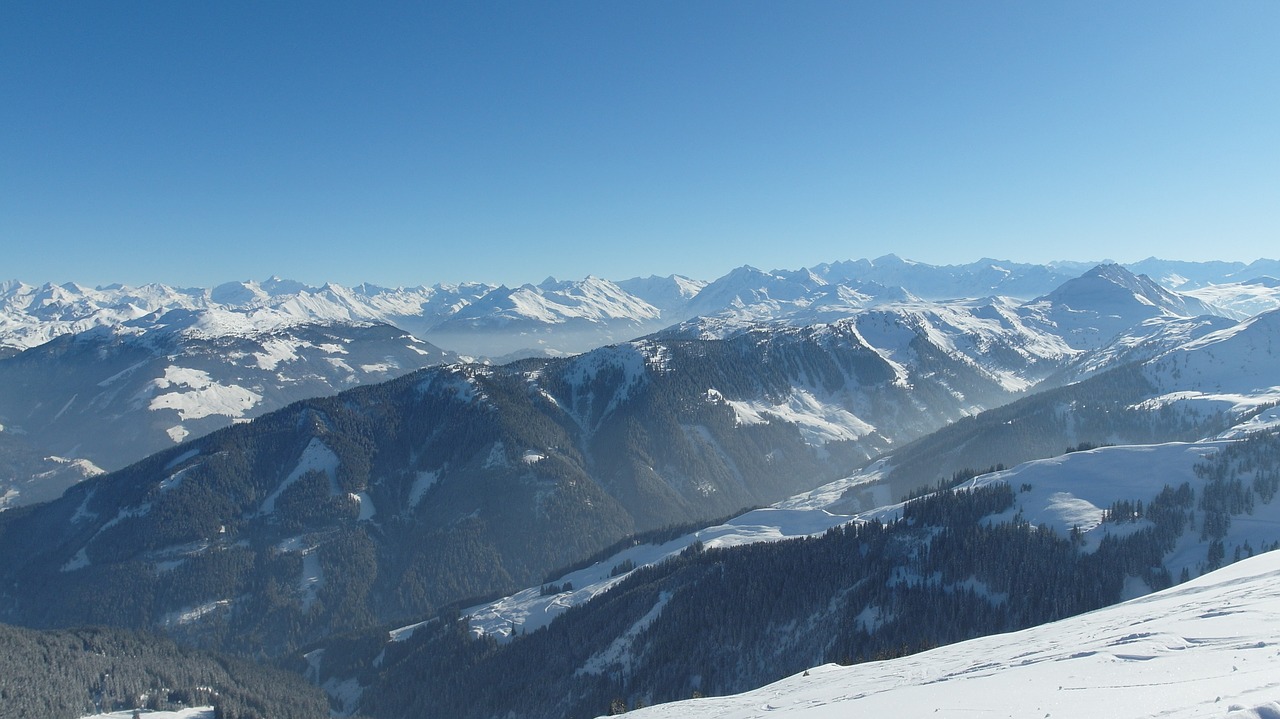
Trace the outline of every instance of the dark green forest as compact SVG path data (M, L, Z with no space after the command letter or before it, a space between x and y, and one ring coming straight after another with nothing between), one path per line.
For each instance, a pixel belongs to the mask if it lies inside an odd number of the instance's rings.
M659 702L745 691L825 662L850 663L893 657L985 634L1020 629L1116 603L1127 577L1139 577L1157 591L1187 577L1172 577L1162 561L1180 536L1206 525L1211 539L1232 516L1247 513L1252 502L1271 502L1280 435L1257 435L1209 459L1198 470L1206 479L1197 492L1189 483L1165 488L1153 497L1119 501L1107 511L1105 522L1147 522L1139 532L1109 534L1094 551L1084 552L1075 531L1064 536L1022 520L994 525L981 519L1013 507L1020 490L1001 483L974 490L945 490L910 501L895 519L840 526L818 537L721 549L692 548L658 565L637 568L605 594L560 616L549 626L502 644L490 638L473 639L464 620L446 613L401 644L371 640L343 644L325 671L358 678L371 687L361 708L373 717L588 717ZM1228 561L1212 541L1198 571L1209 571ZM633 640L625 654L611 654L607 647L630 631ZM359 656L382 652L381 668L375 671ZM1280 547L1280 535L1273 545L1243 549L1244 554Z
M328 715L328 704L323 694L296 674L239 659L205 653L177 645L169 639L117 629L95 628L44 632L0 625L0 719L72 719L89 714L132 709L173 709L213 705L217 719L320 719Z

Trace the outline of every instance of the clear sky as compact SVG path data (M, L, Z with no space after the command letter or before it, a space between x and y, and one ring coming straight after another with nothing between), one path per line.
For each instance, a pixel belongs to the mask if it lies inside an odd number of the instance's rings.
M1247 260L1280 255L1280 1L1245 1L776 2L681 0L550 2L95 2L0 2L0 278L89 284L158 282L196 286L277 274L312 283L411 285L474 280L517 284L544 279L681 273L710 280L743 263L771 270L889 253L941 265L992 257L1023 261L1166 258Z

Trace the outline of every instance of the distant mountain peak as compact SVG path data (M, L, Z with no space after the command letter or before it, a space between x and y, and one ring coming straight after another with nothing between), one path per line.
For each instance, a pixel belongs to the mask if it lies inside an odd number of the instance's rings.
M889 253L873 259L871 264L880 266L893 265L915 264L916 263L906 261L894 253Z
M1185 298L1165 289L1145 275L1136 275L1118 264L1100 264L1077 278L1068 281L1047 296L1049 300L1076 309L1106 309L1106 305L1119 303L1130 304L1137 302L1160 308L1172 314L1190 315Z

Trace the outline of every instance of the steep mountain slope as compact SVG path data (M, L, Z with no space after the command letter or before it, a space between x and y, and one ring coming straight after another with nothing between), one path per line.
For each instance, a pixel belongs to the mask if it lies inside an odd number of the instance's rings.
M1280 379L1275 358L1280 355L1280 310L1273 310L1202 336L1171 351L1148 363L1147 374L1156 385L1166 390L1163 401L1180 401L1193 400L1200 404L1217 400L1239 410L1241 403L1251 404L1280 401ZM1187 397L1183 391L1195 391L1197 396Z
M841 518L838 487L654 546L638 545L550 582L551 593L532 591L465 611L475 619L455 624L449 617L390 633L390 641L330 646L312 657L322 677L341 677L340 667L363 667L354 678L367 688L360 709L376 716L597 715L614 706L744 690L825 661L867 660L1056 619L1158 589L1280 545L1280 435L1271 433L1242 440L1109 448L1074 453L975 478L954 490ZM423 692L406 698L391 687L420 686ZM467 629L490 639L466 639ZM799 533L808 539L776 541Z
M104 327L60 338L0 361L0 433L14 437L8 461L11 471L0 476L1 507L56 498L77 476L72 471L44 477L66 463L55 458L68 457L107 470L118 469L153 452L308 397L328 395L359 384L381 381L430 365L457 358L392 326L363 324L289 325L260 333L244 315L213 310L172 310L159 317L146 317L114 328ZM38 456L39 461L21 460L22 454Z
M636 719L743 719L760 716L764 707L769 716L787 719L837 719L853 715L923 717L949 711L1000 716L1105 716L1123 719L1157 716L1173 719L1220 716L1236 719L1264 719L1280 712L1271 677L1276 645L1280 640L1280 552L1254 557L1159 593L1081 616L1017 632L976 639L908 657L847 667L825 665L740 696L679 702L635 711Z
M430 622L392 631L390 643L369 640L360 651L386 653L378 671L348 654L350 646L319 655L320 673L367 686L366 710L394 714L407 706L386 697L380 686L422 680L424 670L446 683L461 680L461 696L442 688L435 699L409 704L418 716L453 716L468 685L447 668L466 650L468 676L489 677L536 670L523 663L560 645L580 649L537 677L538 696L512 705L487 704L483 711L601 714L610 697L649 702L699 692L737 691L825 659L876 655L956 639L955 626L996 631L989 618L1013 611L1029 623L1083 609L1084 593L1105 586L1114 594L1091 595L1092 607L1151 590L1280 544L1280 504L1274 502L1280 482L1280 393L1275 355L1278 313L1271 313L1151 351L1154 357L966 419L895 451L852 477L696 533L625 546L593 563L511 596L463 610L470 633L512 643L510 649L461 643L448 622ZM911 550L909 529L885 549L883 575L820 568L839 564L827 551L808 548L762 562L719 555L710 563L725 576L734 561L746 562L739 585L720 586L703 577L692 552L818 534L854 519L892 524L905 517L909 527L949 527L924 532L930 551ZM1022 549L984 544L938 545L957 517L980 518L962 507L924 510L886 503L927 482L965 479L970 468L1057 454L1079 441L1082 450L980 476L959 490L1011 488L1009 504L984 510L996 526L1023 527L1027 534L1002 535L1005 543L1032 542ZM1052 555L1061 573L1037 588L1012 588L992 557L1005 557L1024 574ZM880 576L887 586L930 589L922 595L865 595L866 587L839 585L837 577ZM1084 449L1099 442L1159 442L1221 434L1222 440ZM997 607L978 610L954 597L962 586ZM793 616L777 609L783 597L809 597ZM1012 598L1053 597L1035 608L1012 603ZM974 556L987 558L969 579L965 568ZM670 563L638 580L633 570ZM946 618L926 637L911 632ZM832 614L853 596L865 602ZM691 609L696 604L718 607L712 614ZM718 655L707 647L733 647L731 654Z
M345 629L416 615L467 596L530 585L550 569L600 549L628 533L717 516L779 499L836 477L892 445L1010 397L1009 388L921 338L895 359L886 358L847 325L750 331L726 340L646 341L606 348L574 358L524 361L505 366L450 365L326 399L310 400L150 457L120 472L77 485L58 501L0 520L0 564L7 618L21 623L60 624L99 621L158 628L215 645L278 651Z
M1137 276L1117 265L1101 265L1080 276L1068 281L1052 292L1025 305L1024 312L1063 339L1072 347L1081 350L1095 349L1120 333L1142 322L1162 317L1191 317L1215 313L1212 308L1196 299L1166 290L1145 276Z
M741 273L729 314L690 322L651 338L566 358L525 360L501 367L456 363L323 399L309 399L162 452L112 474L80 483L57 502L0 513L0 617L41 627L100 622L162 630L191 642L272 655L307 647L311 676L349 698L366 686L364 709L379 715L593 715L617 698L627 703L743 689L822 661L867 658L1088 610L1273 544L1274 439L1233 439L1274 420L1276 314L1238 323L1185 316L1205 308L1115 267L1100 267L1029 304L998 298L941 305L868 284L832 285L819 273ZM69 427L82 407L167 415L163 444L196 430L210 407L231 419L260 385L213 378L228 359L279 383L290 364L329 367L338 376L394 363L360 354L331 327L300 326L280 303L275 334L256 332L253 312L204 309L160 313L61 339L1 362L40 377L62 357L96 361L100 376L42 390L17 423L5 415L0 438L27 445L30 426ZM1149 449L1107 448L983 477L957 493L868 512L924 484L969 476L958 471L1059 453L1066 445L1197 439L1231 430L1223 441ZM633 547L562 577L547 574L633 533L720 516L810 489L892 449L866 472L693 535ZM492 306L453 316L508 319L513 326L545 309L553 318L585 284L551 282L494 296ZM395 636L336 634L419 618L465 598L524 588L519 594L471 607L469 624L438 621ZM377 288L302 290L282 282L219 288L222 299L345 297L351 308L378 294ZM410 357L427 349L391 327L362 326ZM970 418L1047 380L1088 379ZM811 536L802 543L728 551L758 539ZM613 307L626 300L602 280L593 287ZM419 686L423 695L395 695L378 687ZM956 424L914 444L903 444L950 421ZM82 447L105 438L81 428Z
M945 478L959 469L1019 462L1056 454L1067 446L1190 440L1215 435L1280 403L1280 310L1217 329L1221 322L1174 322L1165 326L1171 332L1155 337L1149 346L1135 345L1127 356L1145 359L1112 369L1076 383L1038 393L973 418L965 418L894 453L886 480L898 494Z
M658 338L730 338L761 327L801 327L824 324L851 327L884 357L909 364L916 348L923 344L962 362L1012 390L1026 390L1059 371L1079 353L1055 335L1027 322L1019 314L1017 304L1005 298L937 303L894 298L869 302L863 307L810 305L797 309L771 322L754 322L739 316L721 315L695 318L657 333Z
M463 597L529 585L551 568L598 550L628 533L713 517L772 501L842 475L861 462L958 419L955 425L895 456L884 485L895 497L961 469L1047 456L1080 442L1188 440L1219 432L1235 421L1239 410L1152 401L1191 385L1163 388L1141 371L1122 368L975 419L964 418L1005 402L1081 353L1040 328L1011 300L988 300L945 307L919 302L890 303L835 323L812 326L694 323L649 340L606 348L573 358L528 360L505 366L453 365L327 400L309 401L157 456L109 477L84 484L53 505L7 519L1 565L14 621L58 624L94 620L158 627L211 644L256 642L277 652L338 630L415 615ZM178 386L169 369L208 370L166 359L155 378L142 376L137 359L121 353L106 378L66 388L72 408L79 395L155 402L173 388L184 393L160 406L188 426L178 399L208 387ZM1098 268L1087 280L1106 292L1061 292L1037 304L1047 314L1086 306L1074 297L1108 296L1137 323L1154 311L1159 321L1176 322L1177 301L1117 268ZM244 350L243 361L258 367L284 360L263 342ZM204 326L192 318L218 315L185 313L167 320L178 327ZM84 592L88 585L118 587L108 602ZM1232 357L1270 367L1261 350ZM44 406L50 424L73 413ZM136 373L144 380L142 389L119 390ZM717 339L692 339L732 326Z
M1235 326L1239 321L1217 316L1204 315L1192 318L1161 316L1143 321L1121 332L1090 351L1078 353L1068 365L1044 380L1044 387L1054 387L1076 382L1124 365L1151 360L1213 332Z

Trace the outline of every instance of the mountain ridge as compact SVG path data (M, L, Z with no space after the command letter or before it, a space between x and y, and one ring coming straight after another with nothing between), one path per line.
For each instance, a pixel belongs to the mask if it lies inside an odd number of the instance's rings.
M1097 264L1064 262L1041 265L985 259L962 265L931 265L888 256L876 260L840 261L801 270L747 271L768 285L748 283L730 292L725 284L743 280L744 267L713 281L694 280L677 275L610 281L592 277L577 281L557 281L554 287L528 284L521 289L474 282L391 288L366 283L347 288L330 282L316 287L274 276L263 281L227 282L212 288L179 288L158 284L89 288L71 283L32 286L13 279L0 284L0 345L8 351L32 347L60 334L137 319L159 309L219 309L241 313L259 322L373 321L395 325L431 342L442 336L458 344L436 343L461 354L496 356L542 348L565 354L630 339L700 314L716 314L734 309L734 299L748 293L744 306L758 305L763 298L793 306L843 287L856 292L859 286L895 288L927 301L1000 295L1029 299L1044 295ZM1280 262L1260 259L1252 263L1190 263L1149 259L1129 266L1161 279L1168 288L1192 291L1223 307L1239 301L1253 308L1280 307L1280 299L1232 284L1280 274ZM528 323L525 337L499 342L500 331L514 319ZM527 294L529 313L499 299L522 291ZM575 330L558 337L553 326L568 324ZM488 305L475 306L491 294ZM431 334L443 325L436 339Z

